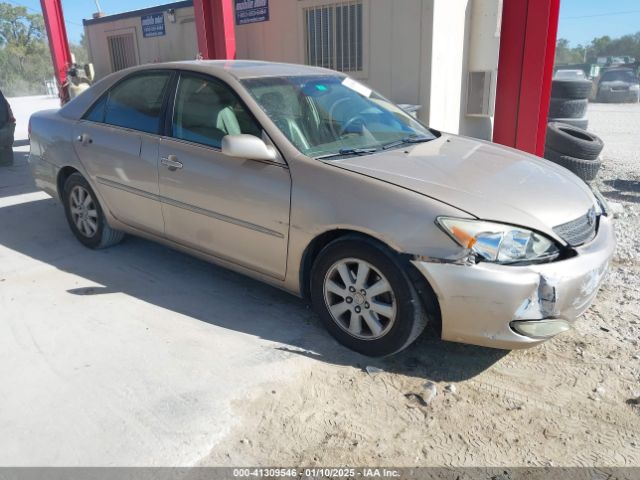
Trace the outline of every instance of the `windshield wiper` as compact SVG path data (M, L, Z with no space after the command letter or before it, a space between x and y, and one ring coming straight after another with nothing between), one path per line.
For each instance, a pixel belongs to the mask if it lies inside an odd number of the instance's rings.
M319 159L323 159L340 156L355 155L365 155L374 153L379 150L376 148L344 148L335 153L329 154L317 157L314 158Z
M383 145L382 148L384 150L405 144L421 143L433 140L433 138L428 136L420 135L410 135L403 138Z

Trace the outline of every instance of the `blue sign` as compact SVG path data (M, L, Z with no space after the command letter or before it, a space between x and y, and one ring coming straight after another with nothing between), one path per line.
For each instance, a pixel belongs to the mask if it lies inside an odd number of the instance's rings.
M269 19L269 9L268 0L235 0L235 7L236 25L242 25L252 23L268 21Z
M143 37L156 37L165 35L165 27L164 14L165 13L161 12L143 16L141 18Z

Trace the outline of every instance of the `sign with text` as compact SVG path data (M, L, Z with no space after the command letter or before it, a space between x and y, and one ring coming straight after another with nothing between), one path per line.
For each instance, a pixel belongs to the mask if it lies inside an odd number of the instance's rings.
M235 0L235 7L236 25L242 25L252 23L263 22L269 20L269 7L268 0Z
M164 14L165 13L161 12L143 16L141 18L143 37L156 37L165 35L165 25Z

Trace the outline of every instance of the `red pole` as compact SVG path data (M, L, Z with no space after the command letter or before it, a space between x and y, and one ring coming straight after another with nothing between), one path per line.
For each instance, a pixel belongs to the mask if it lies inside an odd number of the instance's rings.
M543 155L555 52L560 0L510 0L503 3L502 24L493 141L539 155Z
M57 81L61 103L68 101L68 93L66 89L67 74L67 70L71 63L71 54L68 42L63 12L61 4L61 0L41 0L41 5L48 38L49 45L54 69L54 73Z
M234 9L232 0L194 0L194 9L199 52L203 59L235 59L236 55L236 46L234 20Z

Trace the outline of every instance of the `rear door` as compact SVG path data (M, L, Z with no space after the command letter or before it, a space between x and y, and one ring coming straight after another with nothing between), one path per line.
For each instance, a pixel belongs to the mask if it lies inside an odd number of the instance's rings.
M133 74L117 84L98 101L78 124L74 133L76 151L82 163L112 214L123 223L159 235L164 235L164 223L159 198L158 164L159 134L163 125L163 113L169 93L171 80L173 73L168 71L153 71Z
M278 278L285 278L291 183L289 169L284 161L260 161L229 157L221 153L221 140L226 134L242 134L263 135L261 127L244 104L228 85L214 78L190 73L182 73L177 86L173 112L168 112L171 118L169 133L160 143L160 192L167 237L177 242L259 272Z

